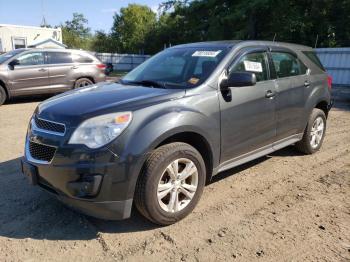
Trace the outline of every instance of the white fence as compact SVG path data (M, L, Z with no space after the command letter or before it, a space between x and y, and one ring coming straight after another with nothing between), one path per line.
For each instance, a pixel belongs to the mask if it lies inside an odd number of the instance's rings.
M329 74L333 77L333 84L339 86L346 86L350 88L350 48L317 48L316 52L319 58Z
M100 59L104 64L109 63L113 64L113 67L114 71L129 71L133 69L145 61L151 56L147 55L126 54L120 54L114 53L116 54L110 53L95 53L95 56Z

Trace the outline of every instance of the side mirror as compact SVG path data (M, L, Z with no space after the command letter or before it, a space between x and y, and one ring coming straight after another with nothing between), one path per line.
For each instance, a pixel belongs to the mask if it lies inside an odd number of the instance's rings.
M227 79L225 79L221 82L220 86L222 90L226 90L230 87L235 87L252 86L256 84L256 76L254 73L248 72L232 72Z
M14 67L17 65L19 65L19 61L16 59L15 59L11 61L8 65L11 70L14 70Z

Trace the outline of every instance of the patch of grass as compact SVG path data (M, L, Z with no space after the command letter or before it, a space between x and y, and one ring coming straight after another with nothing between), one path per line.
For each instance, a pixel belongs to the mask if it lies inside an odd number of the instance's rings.
M112 77L122 77L128 73L129 72L123 71L114 71L110 73L109 76Z

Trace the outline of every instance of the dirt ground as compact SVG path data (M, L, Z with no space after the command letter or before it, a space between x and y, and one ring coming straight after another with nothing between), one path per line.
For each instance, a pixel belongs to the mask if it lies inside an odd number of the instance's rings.
M42 98L37 99L19 99L2 106L0 112L0 261L113 261L117 260L138 261L250 261L254 260L267 261L350 261L350 104L338 103L330 113L327 134L321 151L314 155L308 156L301 155L291 147L284 149L245 165L220 174L206 187L201 201L192 214L182 221L172 226L160 228L153 225L143 218L134 210L130 219L123 221L104 221L87 217L70 210L38 187L31 187L20 173L19 160L23 154L24 140L28 121L33 111Z

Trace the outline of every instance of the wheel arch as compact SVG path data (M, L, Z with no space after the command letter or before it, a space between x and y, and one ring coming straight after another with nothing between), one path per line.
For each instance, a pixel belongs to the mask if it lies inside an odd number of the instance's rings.
M325 113L327 119L329 111L329 106L328 108L329 103L325 100L322 100L316 104L314 108L317 108L321 110Z
M210 145L206 138L202 135L196 132L192 131L182 131L184 132L179 132L171 135L164 139L155 146L153 150L158 148L163 145L176 142L181 142L186 143L190 145L196 149L201 155L204 161L206 168L206 183L207 183L211 180L213 168L213 153Z

